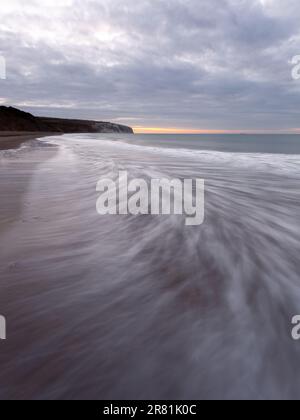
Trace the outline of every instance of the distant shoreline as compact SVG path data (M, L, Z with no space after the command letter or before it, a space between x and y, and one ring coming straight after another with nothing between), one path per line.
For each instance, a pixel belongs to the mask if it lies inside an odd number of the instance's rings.
M118 124L107 122L84 120L43 117L38 117L13 107L0 106L0 132L5 133L43 133L57 134L94 133L121 133L134 134L133 129L130 127Z

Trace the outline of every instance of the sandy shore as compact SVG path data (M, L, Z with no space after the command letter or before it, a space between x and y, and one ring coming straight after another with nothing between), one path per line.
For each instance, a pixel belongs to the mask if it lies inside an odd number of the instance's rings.
M34 132L36 133L22 132L0 132L0 150L5 150L14 149L20 147L24 142L29 141L34 139L53 135L53 133L40 133Z
M23 196L27 189L30 180L35 171L37 166L53 156L56 152L56 147L49 145L49 147L34 148L18 152L16 155L6 155L0 156L0 240L2 234L15 222L20 218L21 212L23 205ZM21 146L23 142L46 136L46 134L35 133L35 134L4 135L0 133L0 150L6 150L15 149Z

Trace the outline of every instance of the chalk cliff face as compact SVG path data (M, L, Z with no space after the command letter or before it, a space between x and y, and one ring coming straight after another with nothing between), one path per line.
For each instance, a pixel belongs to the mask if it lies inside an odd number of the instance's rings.
M133 133L132 128L125 126L106 122L102 122L83 120L76 120L41 117L36 117L31 114L19 110L15 108L0 106L0 131L44 132L55 133Z
M83 120L75 120L52 118L41 117L37 119L42 123L50 127L51 131L55 131L66 133L115 133L133 133L133 130L129 127L121 125L111 123L107 122L102 122Z

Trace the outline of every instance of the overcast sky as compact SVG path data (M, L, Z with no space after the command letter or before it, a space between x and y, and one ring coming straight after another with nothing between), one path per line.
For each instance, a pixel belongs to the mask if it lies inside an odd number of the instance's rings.
M291 57L300 54L300 0L44 0L1 0L0 15L0 54L7 60L7 80L0 80L0 104L16 106L39 115L74 117L117 121L134 126L194 129L232 130L292 130L300 127L300 80L296 81L291 78Z

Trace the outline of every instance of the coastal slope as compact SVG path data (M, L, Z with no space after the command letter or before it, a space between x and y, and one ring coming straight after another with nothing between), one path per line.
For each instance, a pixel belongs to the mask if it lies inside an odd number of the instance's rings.
M62 133L60 134L69 133L129 133L133 134L132 128L126 126L108 122L84 120L66 119L41 117L37 117L31 114L12 107L0 106L0 131L5 132L19 132L42 133Z

